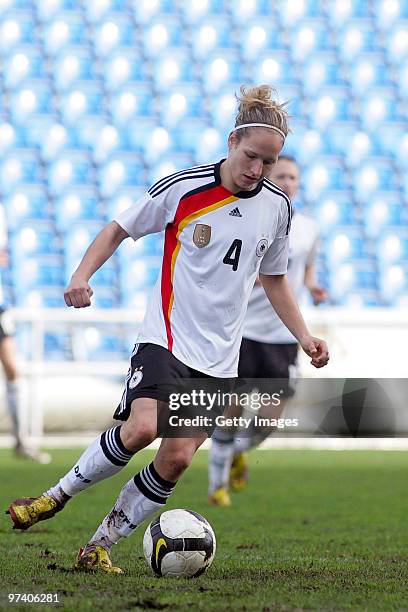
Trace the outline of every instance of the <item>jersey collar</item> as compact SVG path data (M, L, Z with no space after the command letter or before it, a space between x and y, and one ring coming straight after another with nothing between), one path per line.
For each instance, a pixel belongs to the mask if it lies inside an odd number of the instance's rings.
M240 191L233 194L236 198L245 199L251 198L259 194L263 187L263 178L253 190L247 191ZM223 157L219 162L215 164L214 168L215 178L215 185L221 185L221 177L220 170L221 164L227 159ZM224 188L228 193L232 193L228 189Z

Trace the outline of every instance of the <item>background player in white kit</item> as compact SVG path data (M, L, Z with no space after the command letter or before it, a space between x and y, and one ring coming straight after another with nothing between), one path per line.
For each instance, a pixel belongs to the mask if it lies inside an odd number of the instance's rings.
M104 228L87 250L65 293L66 304L79 308L89 306L92 292L88 282L93 273L110 257L124 239L130 236L135 239L148 234L165 230L165 239L162 269L146 313L132 358L125 391L114 417L126 422L105 432L85 451L76 464L60 481L39 497L16 500L7 508L16 529L25 529L61 510L69 498L97 482L118 473L137 451L145 447L157 437L157 417L160 383L199 378L224 381L236 376L245 312L253 285L258 274L274 307L297 338L315 367L323 367L329 360L326 342L310 336L286 279L291 208L289 199L284 192L264 178L277 160L288 132L286 110L271 98L271 88L265 85L241 91L240 104L235 125L228 139L228 158L220 162L181 171L159 181L136 203ZM99 569L113 573L122 573L121 569L113 566L109 556L111 546L132 533L136 527L165 504L176 483L207 436L204 431L195 437L164 438L154 461L143 469L123 487L115 504L77 558L77 567L81 569Z
M294 394L294 381L289 380L296 375L297 364L298 342L274 311L261 285L258 280L253 289L248 305L244 326L243 338L240 351L239 376L245 379L267 379L271 378L286 379L285 398ZM225 429L217 428L212 437L209 466L209 499L214 505L225 506L232 505L228 490L230 485L233 490L240 491L245 487L248 477L248 451L257 447L270 435L272 428L262 428L253 424L248 429L241 433ZM301 301L306 287L315 305L327 299L327 291L317 283L315 261L318 243L318 225L311 217L295 209L292 218L287 276L297 300ZM272 182L279 186L292 200L298 191L300 179L299 168L294 158L282 154L269 175ZM260 407L259 416L278 419L288 399L280 399L280 405Z

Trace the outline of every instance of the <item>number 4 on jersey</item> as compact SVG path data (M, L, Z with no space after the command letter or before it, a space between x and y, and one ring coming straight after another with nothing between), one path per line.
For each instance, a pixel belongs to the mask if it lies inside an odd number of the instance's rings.
M234 239L223 259L223 263L227 265L231 265L233 271L237 271L240 257L242 244L242 240L238 239Z

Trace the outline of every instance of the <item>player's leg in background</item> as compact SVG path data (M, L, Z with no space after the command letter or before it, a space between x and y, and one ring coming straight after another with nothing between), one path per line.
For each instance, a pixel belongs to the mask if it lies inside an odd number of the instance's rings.
M147 518L163 507L172 493L177 482L189 465L196 451L208 436L204 432L201 436L193 438L163 438L158 452L153 462L146 466L134 477L128 481L122 489L112 510L104 519L101 524L91 538L78 560L79 567L96 567L97 561L95 550L101 547L108 552L112 545L118 543L122 538L127 537Z
M233 459L234 451L234 441L237 430L237 426L226 427L217 426L214 431L211 437L211 444L209 454L209 468L208 475L209 479L208 492L208 497L211 504L227 507L231 505L231 500L228 492L229 486L230 470ZM240 417L242 414L242 407L235 403L229 406L227 412L224 416L229 417Z

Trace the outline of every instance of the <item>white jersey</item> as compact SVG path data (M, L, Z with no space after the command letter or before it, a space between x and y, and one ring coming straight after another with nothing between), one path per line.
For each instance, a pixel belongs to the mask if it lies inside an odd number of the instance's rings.
M293 215L290 235L289 260L287 276L298 302L301 300L304 289L305 266L313 265L316 252L318 236L318 225L314 220L302 213L297 212ZM272 307L261 285L255 284L249 302L244 327L244 337L255 341L276 344L297 343L296 339L283 323Z
M266 179L260 182L255 189L234 194L221 185L220 162L178 172L159 181L136 203L117 217L116 222L135 240L145 235L165 230L164 252L161 272L151 296L137 342L147 342L166 347L182 363L206 374L217 377L236 377L243 325L247 304L258 272L272 275L286 273L289 247L288 238L291 219L291 207L289 199L281 189Z

